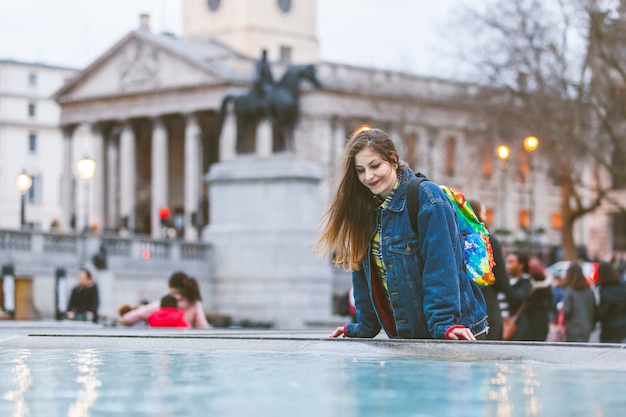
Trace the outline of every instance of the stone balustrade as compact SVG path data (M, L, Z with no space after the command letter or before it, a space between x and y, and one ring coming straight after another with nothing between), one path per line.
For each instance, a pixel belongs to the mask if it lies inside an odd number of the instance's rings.
M68 291L76 282L76 274L79 268L86 267L91 270L100 288L102 312L109 317L114 317L117 306L124 303L135 304L141 296L152 300L157 299L167 291L167 280L173 272L182 271L198 280L205 305L209 310L213 302L211 297L214 284L212 274L212 245L205 243L192 243L180 240L159 240L137 235L126 237L104 234L82 234L44 233L37 231L0 230L0 266L12 265L17 280L27 280L32 291L33 309L38 311L41 317L51 317L55 314L54 300L56 269L65 269L69 281ZM98 269L93 261L95 254L106 253L106 268Z
M157 240L144 236L122 237L115 235L90 235L34 232L28 231L0 230L0 264L13 263L17 269L25 273L32 270L38 270L43 266L53 264L77 269L90 261L92 256L99 252L100 246L104 248L111 269L115 269L115 265L123 264L127 268L130 262L136 263L138 269L149 267L150 262L180 264L180 262L198 262L205 263L209 261L211 245L203 243L191 243L180 240Z

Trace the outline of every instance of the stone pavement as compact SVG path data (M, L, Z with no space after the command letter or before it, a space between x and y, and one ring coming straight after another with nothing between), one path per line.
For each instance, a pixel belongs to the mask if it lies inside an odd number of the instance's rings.
M89 323L45 321L11 321L1 320L0 325L0 349L10 348L25 349L84 349L163 350L237 351L330 354L377 357L409 357L451 360L506 360L533 361L598 369L626 370L626 345L589 343L501 342L488 341L460 342L433 340L391 340L383 336L372 339L331 339L327 337L333 329L299 330L290 331L235 329L210 329L206 330L109 327Z

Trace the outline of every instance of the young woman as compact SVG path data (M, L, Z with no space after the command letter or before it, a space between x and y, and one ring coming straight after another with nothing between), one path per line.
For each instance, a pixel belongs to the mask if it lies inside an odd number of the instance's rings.
M566 329L566 341L571 342L588 342L594 327L594 316L596 305L595 297L593 292L589 286L580 265L576 263L571 263L567 270L565 277L561 285L564 287L563 302L563 306Z
M479 288L463 271L463 245L452 203L437 185L429 181L421 182L418 192L419 209L417 220L419 236L413 230L406 205L408 184L417 177L405 163L400 161L393 142L386 133L378 129L356 131L347 145L343 174L337 193L325 217L325 227L315 247L319 254L332 254L333 263L352 270L352 274L357 321L336 329L330 337L374 337L383 329L390 338L432 338L458 340L475 340L477 336L484 338L488 329L484 299Z
M184 272L176 272L170 278L168 283L169 287L169 294L173 295L178 301L178 308L184 311L185 318L191 327L203 329L210 328L202 307L198 283L194 278L190 278ZM132 325L146 320L160 308L160 299L154 302L141 306L126 313L118 319L118 323L126 325Z

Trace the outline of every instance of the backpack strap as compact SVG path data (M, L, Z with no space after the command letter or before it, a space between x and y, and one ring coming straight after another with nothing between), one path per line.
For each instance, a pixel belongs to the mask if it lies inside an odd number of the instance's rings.
M418 231L417 222L419 200L418 193L419 189L419 185L424 181L428 181L427 177L421 173L417 173L416 176L417 178L409 182L407 189L406 200L407 204L407 208L409 212L410 219L413 230L419 235Z

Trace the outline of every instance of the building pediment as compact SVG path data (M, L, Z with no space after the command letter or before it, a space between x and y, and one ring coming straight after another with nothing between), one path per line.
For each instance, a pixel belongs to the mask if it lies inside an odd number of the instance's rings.
M230 77L239 78L228 67L218 62L219 57L206 56L217 51L224 55L224 49L216 47L191 48L188 41L167 35L157 35L135 31L129 34L56 93L55 97L60 103L78 101L88 99L159 91L210 84L222 81Z

